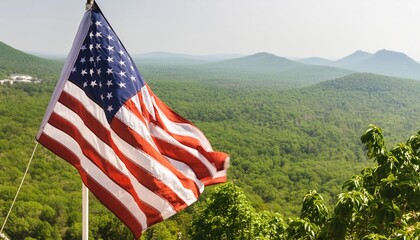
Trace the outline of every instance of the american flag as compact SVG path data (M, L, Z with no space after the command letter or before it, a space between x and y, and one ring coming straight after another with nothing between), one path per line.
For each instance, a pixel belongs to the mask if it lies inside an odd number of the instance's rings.
M74 166L78 171L84 183L96 197L120 219L124 222L138 239L146 228L171 216L195 202L203 191L205 186L226 181L226 174L229 158L226 153L213 151L212 147L202 132L167 106L156 96L145 82L133 61L96 4L84 16L75 39L40 128L37 139L41 144Z

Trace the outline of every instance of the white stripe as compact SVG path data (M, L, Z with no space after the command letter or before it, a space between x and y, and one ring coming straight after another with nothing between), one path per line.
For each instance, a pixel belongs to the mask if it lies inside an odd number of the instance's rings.
M95 117L98 117L97 121L101 123L104 128L111 133L111 138L118 147L125 150L121 150L132 162L143 167L145 169L150 172L152 176L161 181L179 195L180 198L184 200L184 203L191 204L197 200L193 192L189 189L184 188L182 184L176 176L170 171L160 164L154 163L147 163L150 161L157 162L140 150L134 148L123 140L119 138L117 134L110 128L102 108L85 95L85 93L76 85L75 85L70 82L66 86L66 90L68 90L70 94L79 99L80 102L83 102L83 105L87 111ZM168 217L174 215L172 207L169 208L163 204L160 206L151 206L162 212L162 217ZM141 123L137 118L134 120L145 127L143 123ZM134 114L126 109L124 109L132 115ZM163 200L154 200L158 203ZM141 159L145 159L140 162L138 161ZM80 116L76 115L77 119ZM153 141L153 146L155 146ZM149 194L144 195L148 196Z
M118 148L123 149L124 154L133 161L136 165L140 166L145 169L149 172L157 179L158 179L179 196L183 201L189 205L195 202L197 199L192 191L188 188L184 188L181 182L177 176L172 172L162 165L157 161L142 151L132 146L119 138L119 136L112 132L112 137L114 141ZM202 183L199 180L195 181L197 179L189 176L186 176L194 181L199 188ZM181 171L183 174L185 172Z
M143 122L139 120L137 116L129 110L123 105L119 110L114 116L116 118L135 131L154 147L157 151L158 149L152 138L148 129L144 124Z
M141 91L143 99L144 104L146 107L146 108L154 120L156 120L156 118L151 97L145 84L141 89Z
M217 173L217 171L214 165L207 160L199 151L193 148L191 148L180 143L175 139L158 126L157 126L153 124L151 122L149 126L151 134L155 137L160 139L161 140L180 148L183 149L188 152L203 163L206 167L210 173L213 178L214 178Z
M161 119L164 124L169 131L170 132L175 134L180 135L191 137L197 139L200 143L201 146L207 151L213 151L213 150L208 140L205 136L199 129L194 126L190 124L184 123L177 123L173 122L166 117L166 116L158 106L153 98L152 100L155 107L156 108Z
M172 206L165 200L139 183L137 179L133 175L127 168L123 162L119 159L115 153L112 148L102 141L88 128L85 126L83 121L79 116L62 104L58 102L54 111L59 115L68 120L80 131L84 138L92 147L96 149L98 154L107 161L107 163L111 165L120 171L120 173L126 176L130 179L132 185L138 196L142 201L146 202L154 208L158 210L163 209L167 215L172 215L176 213L172 208ZM123 150L120 152L124 152Z
M63 143L71 151L78 156L81 166L91 178L95 180L99 184L109 191L109 194L113 195L117 199L122 203L139 223L145 228L147 227L147 219L145 215L141 210L132 196L128 193L122 188L116 184L105 174L98 168L88 159L84 155L78 144L75 140L65 133L47 123L44 129L44 134L45 134L54 139L56 139Z
M139 111L139 112L143 114L140 102L140 98L139 100L138 94L134 95L131 99L133 103L134 101L134 103L136 107Z
M99 106L93 101L88 97L87 97L85 92L78 86L69 81L68 81L64 87L64 91L71 95L81 103L88 112L100 122L102 126L108 129L110 128L104 111L102 107Z
M112 138L113 138L120 149L124 149L123 153L127 154L127 157L133 160L133 162L146 169L156 178L162 181L166 185L174 191L182 200L188 204L191 204L197 200L193 192L189 188L184 188L181 182L175 174L161 164L146 153L130 145L130 144L119 138L117 134L112 134ZM139 136L144 138L142 134L147 134L152 142L151 143L154 148L158 151L154 141L152 139L149 131L141 120L133 113L123 105L120 110L117 114L119 119L129 126L132 130L136 132Z
M180 171L186 176L191 179L196 183L199 188L201 194L204 190L204 184L198 179L197 178L193 170L187 165L182 162L175 160L169 157L165 156L166 159Z
M115 154L112 148L111 148L100 139L88 128L80 117L74 112L61 103L57 102L54 112L58 115L67 120L75 127L79 130L83 137L96 151L100 156L107 160L107 162L120 171L121 174L128 176L129 171L124 164Z

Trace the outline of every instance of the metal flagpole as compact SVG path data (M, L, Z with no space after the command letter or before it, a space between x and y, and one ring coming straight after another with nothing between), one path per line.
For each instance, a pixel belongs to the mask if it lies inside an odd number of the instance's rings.
M82 240L88 240L89 238L89 232L88 228L89 222L89 191L85 184L83 182L82 184ZM86 11L92 8L93 4L94 4L94 0L87 0L85 7Z
M89 209L89 201L88 197L89 195L89 191L87 187L82 182L82 240L88 240L89 234L88 228L88 224L89 218L88 219Z

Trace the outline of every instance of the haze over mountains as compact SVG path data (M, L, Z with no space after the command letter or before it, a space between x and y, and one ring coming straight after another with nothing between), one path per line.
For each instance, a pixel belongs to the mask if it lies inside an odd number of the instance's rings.
M221 55L209 57L204 56L198 57L189 55L165 53L164 52L135 55L135 59L141 63L174 64L199 64L210 63L214 66L237 69L260 70L275 72L294 71L308 68L308 65L317 66L330 67L330 71L334 71L332 68L344 69L353 72L364 72L420 80L420 64L405 54L404 53L382 49L373 54L359 50L349 55L335 61L317 57L293 60L268 53L259 53L247 56L240 57L236 55Z
M196 56L184 54L179 54L163 52L155 52L143 54L133 54L133 59L140 65L192 66L193 65L208 71L239 71L243 74L267 74L267 77L273 79L277 75L294 75L297 82L309 83L305 80L310 76L312 78L319 75L318 80L314 79L314 83L331 78L340 77L355 72L364 72L390 76L420 80L420 64L405 54L403 53L382 49L373 54L358 50L351 54L335 61L317 57L294 60L263 52L247 56L242 56L235 54L224 54L204 56ZM15 49L1 42L0 43L0 62L9 63L17 58L22 59L12 64L18 69L25 69L25 64L29 58L31 62L38 62L38 67L51 64L51 61L45 62L44 58L38 58ZM37 71L31 67L30 71Z
M321 58L308 58L299 60L299 62L315 65L324 66L328 66L346 69L358 72L366 72L398 77L420 80L420 64L405 54L398 52L382 49L373 54L359 50L347 56L335 61L333 61Z

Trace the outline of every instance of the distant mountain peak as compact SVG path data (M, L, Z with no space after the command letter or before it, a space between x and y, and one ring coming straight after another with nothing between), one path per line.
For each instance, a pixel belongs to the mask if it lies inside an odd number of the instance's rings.
M258 52L260 53L256 53L245 57L246 58L263 59L285 59L285 58L277 56L274 54L266 52Z
M364 51L358 50L353 53L336 61L337 66L340 67L347 68L351 68L357 65L366 60L372 56L372 54Z
M334 62L330 60L324 58L318 57L311 57L302 59L295 60L301 63L312 65L323 66L334 66Z
M372 56L372 54L365 51L359 50L356 51L349 55L339 60L339 61L342 60L347 59L362 58L366 58Z
M277 56L273 54L271 54L273 53L263 52L259 52L251 55L249 56Z
M411 61L415 62L415 61L404 53L400 52L393 51L385 49L382 49L378 51L373 55L376 56L392 58L396 58L402 60Z
M370 55L372 54L365 51L360 50L356 50L353 54L350 55Z
M418 65L418 63L414 60L405 54L405 53L387 50L385 49L383 49L378 51L371 57L374 59L385 61L389 61L397 64L397 63L401 65L402 64L407 64Z

